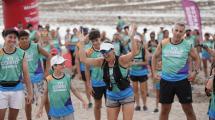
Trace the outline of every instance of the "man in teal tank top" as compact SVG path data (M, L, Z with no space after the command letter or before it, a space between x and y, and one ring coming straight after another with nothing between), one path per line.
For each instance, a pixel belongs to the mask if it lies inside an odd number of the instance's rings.
M101 120L101 114L102 100L102 96L106 97L106 85L104 81L103 80L103 71L101 67L91 66L86 64L85 74L86 78L87 88L87 92L93 96L95 102L94 109L95 120ZM87 57L90 58L98 58L102 56L102 55L100 52L100 32L97 30L91 30L89 34L89 38L92 43L93 46L89 49L86 52Z
M152 59L152 74L153 78L160 79L161 79L160 84L160 97L161 109L160 120L168 120L169 113L174 99L174 96L177 95L180 102L188 120L196 120L196 118L192 105L192 95L190 81L196 80L195 79L196 75L198 74L200 62L199 58L195 51L186 40L182 40L185 33L185 24L181 23L177 23L174 25L173 32L173 38L171 39L164 39L158 46ZM162 60L162 69L161 76L158 76L155 71L155 67L157 63L157 59L161 54ZM188 60L189 55L194 60L195 66L194 71L190 73L188 73L189 69Z
M47 60L46 63L47 68L49 68L50 60L50 56L48 52L47 52L37 44L32 42L30 42L29 37L29 33L25 31L20 31L19 34L19 47L23 50L25 51L26 57L28 64L29 73L31 82L32 82L34 98L34 103L38 104L37 103L40 96L43 92L43 84L44 72L42 66L41 60L40 59L42 54ZM26 112L26 116L27 120L31 120L32 118L31 111L32 107L31 104L26 104L25 107ZM45 74L47 77L48 73L48 69L45 69Z
M4 120L5 115L7 108L9 108L9 112L8 117L9 120L16 120L19 110L23 108L24 98L25 98L24 93L24 84L26 85L27 91L26 102L27 104L31 104L32 98L32 93L31 82L29 79L29 77L25 52L21 49L20 48L16 48L17 42L18 33L16 30L12 29L7 29L2 32L2 35L4 39L4 44L3 48L0 49L0 120Z
M33 29L33 25L29 23L27 26L27 28L29 31L29 38L30 42L32 42L36 43L40 40L39 39L37 35L37 31Z

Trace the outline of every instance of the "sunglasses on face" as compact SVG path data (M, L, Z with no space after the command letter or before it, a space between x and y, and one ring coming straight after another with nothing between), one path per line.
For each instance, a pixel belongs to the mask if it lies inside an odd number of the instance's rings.
M108 54L112 49L108 50L101 50L101 52L100 50L101 54L105 55L103 54Z

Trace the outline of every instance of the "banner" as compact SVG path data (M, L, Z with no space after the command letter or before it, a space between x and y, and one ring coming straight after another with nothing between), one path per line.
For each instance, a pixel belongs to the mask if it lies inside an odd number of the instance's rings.
M18 24L22 24L23 27L26 28L27 24L30 23L35 27L33 28L37 28L37 27L39 23L38 5L38 1L36 0L2 0L3 10L4 25L6 29L7 28L17 27Z
M182 0L182 6L185 13L187 24L191 29L198 29L200 34L200 41L204 40L202 38L202 27L201 20L200 11L197 4L195 2L188 0Z

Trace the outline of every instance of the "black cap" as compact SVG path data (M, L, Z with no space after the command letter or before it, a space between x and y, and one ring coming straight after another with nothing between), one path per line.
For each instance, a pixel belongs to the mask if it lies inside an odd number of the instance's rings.
M5 37L10 34L15 34L18 38L19 34L18 31L13 28L9 28L11 29L7 29L3 30L2 35L4 37Z

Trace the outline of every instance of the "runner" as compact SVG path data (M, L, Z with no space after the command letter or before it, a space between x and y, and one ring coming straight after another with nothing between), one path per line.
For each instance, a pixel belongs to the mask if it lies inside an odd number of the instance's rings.
M50 115L52 120L74 120L74 110L73 105L71 100L70 89L74 95L81 101L84 107L88 106L87 105L83 98L82 98L80 94L75 88L72 82L72 80L71 76L64 73L64 63L66 60L62 57L57 55L53 57L52 56L51 63L52 68L54 71L54 73L46 77L45 88L44 94L42 98L41 104L39 108L39 110L37 114L38 117L41 117L43 113L43 107L45 103L47 97L49 98L50 106L49 115Z
M85 64L81 62L80 61L79 52L80 46L80 42L78 42L76 47L75 54L76 55L75 62L77 71L77 75L79 79L84 81L85 89L87 89L87 85L85 73ZM90 39L85 39L85 46L83 47L85 51L92 47L92 45L91 41L88 40ZM90 93L89 95L87 91L86 94L89 104L88 102L88 108L92 108L92 105ZM84 29L84 31L82 28L82 32L84 36L87 36L88 34L88 29Z
M202 49L202 59L203 67L205 78L209 77L208 76L208 62L211 62L211 56L210 55L206 50ZM205 40L201 43L204 45L212 49L215 49L213 48L214 46L213 42L214 41L210 40L210 34L209 33L205 33L204 38L205 36Z
M116 56L119 56L123 54L124 52L125 54L125 50L122 42L123 42L121 38L119 33L115 33L113 36L112 44L114 45L114 49Z
M31 104L32 98L32 91L31 82L29 79L29 77L27 63L25 56L25 52L21 49L20 48L16 48L18 33L16 30L12 29L7 29L2 32L2 36L4 39L4 44L3 48L0 49L0 78L1 78L0 83L0 120L4 120L5 115L7 108L9 108L9 112L8 117L9 120L16 120L19 110L23 108L24 98L25 100L24 91L24 87L23 82L26 86L27 90L26 102L27 104Z
M35 30L33 30L33 25L29 23L27 26L27 30L28 29L30 33L29 38L31 42L37 43L39 41L39 37L37 35L37 31Z
M115 55L113 43L112 45L110 42L106 42L102 43L100 47L100 51L103 55L103 57L95 58L87 58L85 54L84 47L84 42L87 38L80 34L80 32L77 34L79 35L80 43L80 47L79 53L81 61L89 65L98 66L102 67L103 71L103 78L105 82L108 89L106 92L107 96L106 101L108 120L114 120L118 119L118 115L122 106L123 118L125 120L132 120L133 116L134 108L134 97L133 90L128 79L128 68L130 67L130 63L133 59L134 57L137 53L136 47L136 43L133 39L133 37L131 37L132 39L132 45L131 52L125 55L119 56L119 57ZM131 31L131 36L135 36L134 35L136 26L132 24Z
M163 38L165 39L169 38L169 31L168 30L164 30L163 33Z
M177 23L174 25L173 32L173 38L163 40L158 46L154 55L153 54L152 63L152 75L154 79L160 79L160 77L161 77L160 86L160 99L161 107L160 120L168 120L170 109L171 111L171 106L173 102L175 94L177 95L180 103L181 103L183 111L184 111L186 116L188 120L196 120L196 118L192 105L192 95L190 81L193 81L198 73L199 72L200 62L199 58L195 51L186 40L182 40L185 33L185 24L181 23ZM162 56L162 71L161 75L162 76L158 76L155 72L155 67L157 63L157 59L161 56ZM188 60L188 58L190 55L195 62L195 67L193 72L192 73L188 73L189 69Z
M42 54L46 59L46 64L47 68L49 68L50 64L50 56L48 52L47 52L37 44L33 43L30 42L28 32L24 31L20 31L19 34L19 47L23 50L25 51L26 59L28 63L29 74L33 89L33 103L38 104L38 100L41 96L43 93L43 78L48 75L48 70L49 69L45 69L45 72L43 72L43 70L40 57L41 57ZM32 106L31 104L27 104L27 102L26 101L25 108L26 116L27 120L31 120L32 118Z
M160 29L159 33L157 34L157 38L158 42L162 42L160 41L163 40L164 36L163 32L164 34L164 27L161 26Z
M136 35L136 37L134 39L138 40L137 45L138 43L138 48L137 46L138 51L138 55L135 56L131 68L130 72L130 76L132 83L134 91L134 95L136 104L135 110L138 111L142 110L141 109L139 99L139 91L140 89L141 94L142 99L143 103L143 110L146 111L148 109L146 104L147 98L147 82L146 82L148 79L148 67L147 69L148 61L148 54L147 50L146 45L144 45L142 38L142 36ZM140 85L140 88L139 90L139 87Z
M58 49L58 53L61 54L61 47L62 45L61 41L57 35L57 33L53 28L51 31L51 42L50 42L53 47L57 49Z
M87 85L87 92L94 97L94 112L95 120L101 120L101 114L102 100L102 96L106 97L106 85L104 81L103 80L103 71L101 67L91 66L90 66L86 64L86 68L85 72ZM91 32L89 34L89 39L92 43L92 48L88 49L86 53L86 56L89 58L98 58L102 56L102 55L99 50L100 50L100 32L97 30L91 30Z
M78 43L79 39L78 39L76 34L77 32L77 28L74 28L73 30L73 34L70 34L68 29L67 31L67 34L66 35L67 39L65 39L67 48L69 51L72 57L72 66L75 66L75 52L76 44Z

